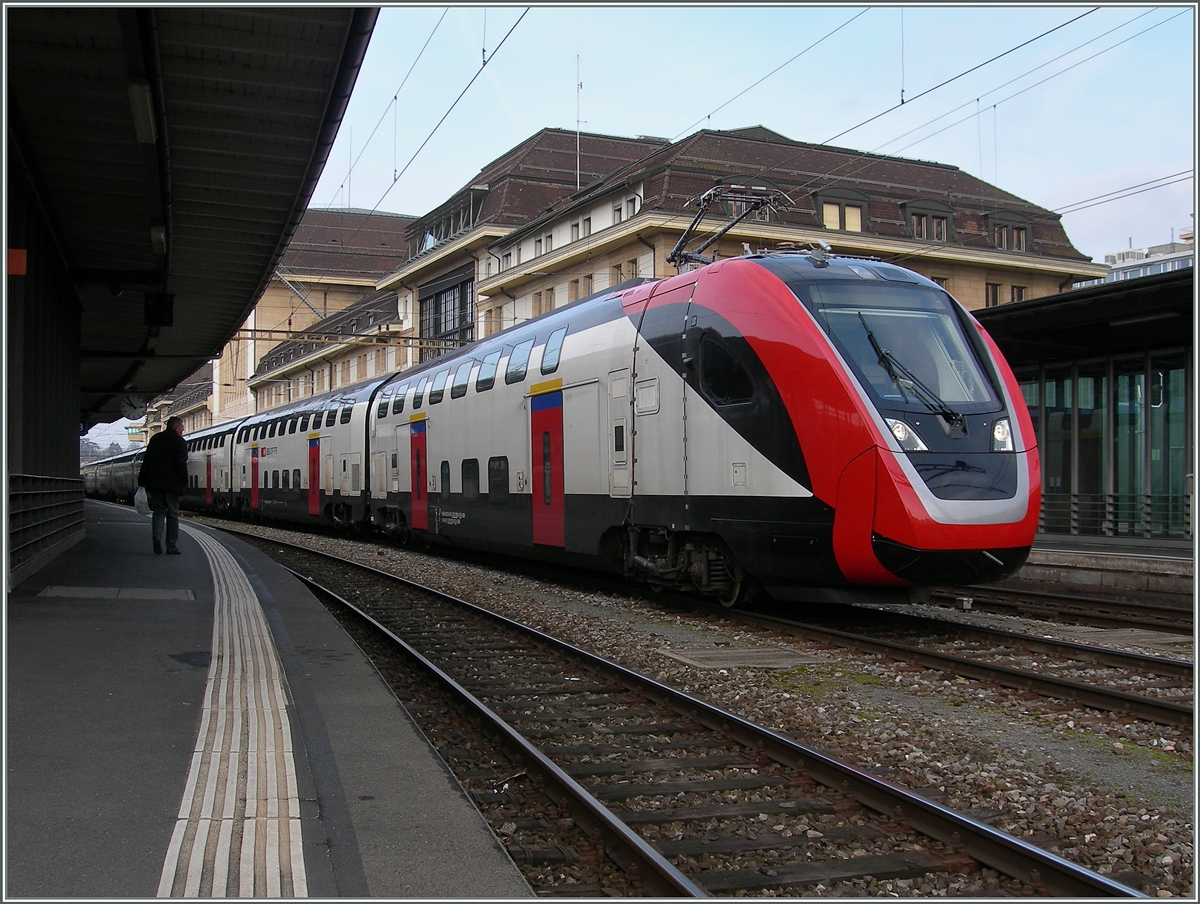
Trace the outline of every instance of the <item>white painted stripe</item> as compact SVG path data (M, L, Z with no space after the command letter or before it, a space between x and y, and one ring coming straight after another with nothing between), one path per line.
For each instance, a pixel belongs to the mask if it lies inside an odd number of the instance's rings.
M177 819L160 878L158 896L255 897L308 896L296 774L282 670L261 605L249 581L228 551L208 535L185 526L184 530L199 543L209 560L215 591L212 657L204 695L204 710Z

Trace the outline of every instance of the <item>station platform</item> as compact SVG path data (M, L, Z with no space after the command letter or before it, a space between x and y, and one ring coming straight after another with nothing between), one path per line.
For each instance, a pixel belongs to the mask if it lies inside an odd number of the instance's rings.
M1185 601L1194 596L1194 546L1191 542L1039 534L1024 567L1014 576L1001 584L1018 588L1035 588L1059 592L1146 601Z
M285 570L247 544L182 520L179 556L152 553L149 519L124 506L86 502L86 538L8 593L6 617L6 841L5 898L264 897L531 898L532 891L465 792L354 643L310 593Z

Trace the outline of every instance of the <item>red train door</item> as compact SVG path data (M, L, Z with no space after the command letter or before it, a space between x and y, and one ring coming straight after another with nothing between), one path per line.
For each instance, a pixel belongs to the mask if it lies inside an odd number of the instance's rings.
M415 420L410 423L411 508L411 528L424 530L428 529L428 502L426 481L428 472L426 422L423 417L419 420Z
M206 465L206 474L205 479L206 483L205 496L205 503L206 507L211 507L213 503L213 485L212 462L212 457L210 453L205 459Z
M318 436L309 437L308 456L308 514L315 516L320 515L320 440Z
M256 445L251 448L251 475L250 498L250 506L251 510L259 510L259 447Z
M559 547L565 547L565 501L563 435L563 392L559 390L533 396L530 400L531 420L531 453L533 528L533 540L535 544Z

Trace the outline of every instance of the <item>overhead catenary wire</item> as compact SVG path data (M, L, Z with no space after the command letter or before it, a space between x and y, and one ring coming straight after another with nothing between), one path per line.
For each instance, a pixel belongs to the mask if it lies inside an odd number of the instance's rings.
M992 94L1058 61L1154 12L1154 9L1150 9L1122 23L1036 66L981 94L977 98L965 102L879 145L872 149L872 153L880 152L884 148L907 137L912 134L945 118L974 103L978 103ZM1143 33L1140 32L1100 52L1105 52ZM1162 25L1170 19L1156 24ZM1069 70L1063 69L1059 74Z
M389 110L398 110L398 97L440 26L450 9L446 8L442 13L408 70L371 133L360 149L358 156L354 158L350 165L346 179L339 186L335 194L343 190L347 185L354 169L385 119ZM394 149L395 147L395 133L396 127L394 118ZM394 176L395 174L395 154L394 156Z
M797 186L793 191L803 191L815 185L819 180L823 183L834 185L863 171L867 166L871 165L869 161L857 169L847 173L839 173L839 171L858 162L874 156L875 152L860 152L854 157L842 164L831 173L822 173L818 180L817 178L811 179ZM1088 12L1048 30L1037 36L1029 39L1004 52L957 75L945 80L932 88L922 92L916 97L921 97L926 95L939 88L950 84L967 73L975 71L988 64L1007 55L1020 47L1028 46L1029 44L1081 19L1086 15L1096 11L1096 8ZM995 88L983 93L980 97L985 97L1030 74L1084 47L1134 22L1153 11L1151 10L1135 17L1107 31L1080 44L1068 51L1054 58L1054 59L1038 65L1016 77L1005 82ZM1042 84L1059 75L1112 49L1155 28L1159 25L1165 24L1184 12L1180 12L1168 19L1162 21L1102 50L1093 55L1034 84L1004 99L1007 100ZM829 144L829 140L820 145L810 146L803 149L780 162L763 167L754 174L756 176L764 176L769 173L773 172L777 173L784 167L814 150ZM923 125L904 133L896 139L892 139L877 147L883 147L912 133L955 112L971 103L979 104L977 99L958 106L949 112L941 114ZM878 114L865 122L869 122L897 109L901 105L896 105ZM836 179L831 183L825 183L830 176L838 174ZM951 124L948 128L961 123L972 117L968 117ZM850 129L840 133L835 138L845 134L854 129ZM927 139L923 138L911 144L917 144ZM940 247L936 244L931 244L929 248ZM913 146L910 144L905 147ZM907 103L911 104L911 100Z
M349 242L359 233L398 182L456 107L472 86L528 13L531 8L527 7L494 49L490 57L485 59L470 80L400 171L395 174L391 183L350 237Z
M702 122L708 120L719 111L747 93L843 29L865 14L870 9L863 9L848 20L835 28L786 61L762 77L680 132L673 136L672 141L689 132Z
M1073 23L1099 10L1101 7L1096 7L1054 27L964 71L924 91L907 101L909 104L960 79L976 71ZM904 102L894 105L843 131L822 142L826 145L900 108Z
M1001 100L996 102L997 105L1035 88L1068 71L1084 63L1094 59L1111 50L1162 25L1166 24L1186 12L1184 11L1154 24L1071 65ZM979 96L984 97L997 91L1059 59L1082 48L1111 33L1136 21L1147 13L1144 13L1081 44L1061 55L1024 73ZM825 183L835 185L858 174L871 165L871 160L856 169L848 172L840 172L847 167L873 156L874 152L862 152L847 161L830 173L823 173L820 180L824 182L832 175L838 176L832 183ZM898 149L902 151L950 128L967 121L978 114L976 113L958 120L946 127ZM803 156L810 149L805 149L782 162L762 169L757 175L761 175L777 170L783 166ZM929 125L972 103L977 103L977 99L960 105L950 112L937 117L924 125ZM807 182L798 186L796 190L802 191L815 185L817 180L812 178ZM928 246L929 249L940 247L939 243L933 243ZM884 147L898 139L893 139L877 147ZM917 128L903 134L907 135L925 126L918 126Z
M1179 16L1184 15L1186 11L1182 11L1167 19L1150 26L1118 42L1068 66L1063 69L1048 76L997 101L992 104L993 109L1001 104L1013 99L1109 51L1143 34L1168 23ZM909 144L897 149L898 153L923 142L978 115L978 112L958 120Z

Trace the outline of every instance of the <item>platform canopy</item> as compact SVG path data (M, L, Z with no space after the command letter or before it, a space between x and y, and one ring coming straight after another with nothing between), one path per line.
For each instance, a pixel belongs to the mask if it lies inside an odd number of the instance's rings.
M120 399L131 394L147 399L168 391L217 353L254 306L309 201L333 143L379 11L338 6L34 6L5 7L9 168L23 166L81 304L80 415L86 425L121 417Z
M972 312L1000 346L1009 364L1016 366L1077 360L1081 358L1136 353L1192 344L1194 314L1194 268L1190 267L1158 275L1103 283L1065 293L978 310Z

